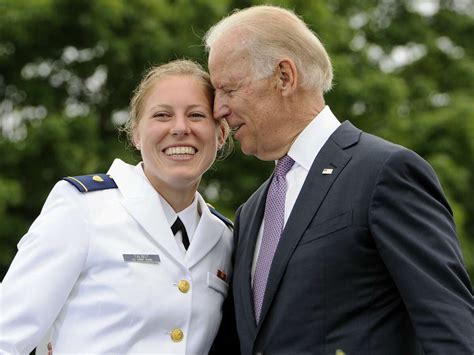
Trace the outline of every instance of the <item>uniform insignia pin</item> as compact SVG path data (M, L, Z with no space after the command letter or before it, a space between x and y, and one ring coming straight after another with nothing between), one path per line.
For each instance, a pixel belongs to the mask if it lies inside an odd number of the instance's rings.
M100 177L101 176L95 175L91 178L95 181L97 182L101 182L105 181Z
M325 168L324 170L323 168L322 175L329 175L333 173L333 169L331 168Z
M221 270L217 270L217 277L226 282L227 278L227 276L225 272Z

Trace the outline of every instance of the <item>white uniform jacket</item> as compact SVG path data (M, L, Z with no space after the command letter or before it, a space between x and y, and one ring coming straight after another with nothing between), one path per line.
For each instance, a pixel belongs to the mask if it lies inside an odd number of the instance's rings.
M223 279L231 277L232 232L221 220L212 214L200 195L196 194L202 215L186 255L179 249L165 216L157 193L149 182L132 166L116 159L108 172L119 188L82 193L66 181L59 181L51 192L40 215L18 245L18 252L1 286L0 293L0 353L15 353L26 354L34 348L51 328L50 339L54 355L68 353L133 354L207 354L220 325L222 304L229 286Z

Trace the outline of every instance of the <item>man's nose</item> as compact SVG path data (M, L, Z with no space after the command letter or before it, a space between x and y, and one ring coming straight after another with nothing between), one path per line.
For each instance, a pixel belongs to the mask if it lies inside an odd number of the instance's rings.
M226 118L230 115L231 111L230 108L223 98L222 100L221 95L216 94L215 100L214 103L214 115L216 119L221 119Z

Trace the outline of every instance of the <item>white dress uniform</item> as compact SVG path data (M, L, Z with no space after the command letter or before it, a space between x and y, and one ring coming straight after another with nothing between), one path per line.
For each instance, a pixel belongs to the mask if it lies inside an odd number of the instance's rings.
M116 159L108 172L119 188L82 193L67 181L59 181L51 192L40 215L18 245L18 252L0 288L0 353L28 354L48 332L54 355L67 353L100 354L207 354L221 322L223 301L228 291L228 281L231 273L232 231L223 221L212 213L198 192L196 196L201 216L186 254L179 247L165 217L158 193L139 170L141 166L132 166Z

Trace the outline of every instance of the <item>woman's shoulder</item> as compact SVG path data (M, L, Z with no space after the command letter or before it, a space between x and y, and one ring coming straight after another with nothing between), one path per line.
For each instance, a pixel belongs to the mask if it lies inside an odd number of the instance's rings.
M55 207L62 206L62 208L69 208L73 210L79 210L87 214L90 209L94 210L95 205L98 209L102 208L103 204L107 204L114 200L118 193L118 186L110 176L106 174L91 174L89 175L68 176L59 180L51 190L45 203L42 212L46 211L51 207Z
M226 225L229 229L233 230L233 223L230 219L226 217L221 213L214 208L213 206L208 203L207 204L209 211Z
M63 177L62 180L66 181L75 187L78 191L82 193L86 193L91 192L117 188L117 185L112 177L106 174L101 173L95 174L75 176L71 176Z

